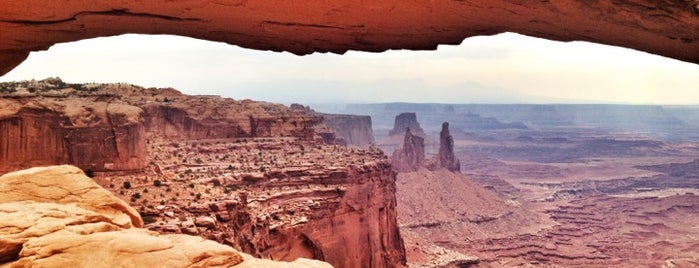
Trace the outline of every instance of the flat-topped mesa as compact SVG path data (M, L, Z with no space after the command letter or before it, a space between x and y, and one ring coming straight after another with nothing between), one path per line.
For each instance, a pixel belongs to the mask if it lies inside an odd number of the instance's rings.
M347 145L362 147L367 147L375 142L372 127L372 121L370 116L335 114L321 114L323 117L323 124L327 126L336 133L338 137L343 139Z
M393 129L389 131L389 136L399 135L404 133L406 129L410 129L414 134L418 136L424 137L426 136L424 131L421 127L417 119L416 113L405 112L407 113L402 113L396 116Z
M392 166L395 171L400 172L407 172L416 171L425 165L425 157L424 138L412 134L410 128L407 128L405 134L404 143L402 148L395 150L391 158L392 160Z
M449 123L445 121L442 125L442 129L440 133L440 142L439 153L435 155L432 161L428 166L428 169L435 170L440 168L444 168L448 170L456 172L460 172L460 161L456 157L454 153L454 141L452 137L449 132Z
M366 148L375 142L373 133L372 120L370 116L342 114L330 114L317 112L309 107L296 103L292 103L289 108L295 111L302 111L309 114L322 117L322 124L316 125L316 133L320 135L326 144L348 145Z
M39 165L71 164L87 170L99 171L120 170L141 170L149 162L146 151L146 138L151 135L169 138L200 139L250 138L263 137L291 137L306 140L317 139L314 126L322 123L322 117L290 109L284 105L244 100L240 101L216 96L188 96L170 88L158 89L141 87L123 83L107 84L92 83L84 84L69 84L57 78L50 79L0 83L0 173Z

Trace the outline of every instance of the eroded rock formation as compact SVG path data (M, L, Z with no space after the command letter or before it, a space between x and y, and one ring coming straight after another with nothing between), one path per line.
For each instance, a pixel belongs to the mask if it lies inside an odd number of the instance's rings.
M201 156L216 156L198 165L186 166L173 166L158 176L156 172L145 176L158 179L163 185L154 188L153 182L126 176L117 176L97 179L104 185L121 185L126 181L130 182L130 188L116 190L122 198L131 198L132 204L137 207L148 221L147 228L163 233L182 233L200 235L230 245L256 256L278 260L293 260L299 257L320 259L339 267L395 267L404 263L404 252L396 221L395 208L395 174L391 169L389 161L379 150L362 150L335 145L330 146L308 141L258 139L256 140L211 143L199 141L196 150L207 152ZM180 140L175 146L164 147L158 144L174 144L173 139L161 143L155 141L153 154L160 164L170 163L172 155L188 154L189 150L181 149L190 146ZM153 206L150 201L164 200L161 204ZM228 159L235 159L236 163L230 164ZM203 179L197 174L207 174Z
M389 136L398 135L405 133L406 129L410 129L412 133L418 136L425 137L425 133L417 120L416 113L407 112L399 114L395 118L394 125L393 129L389 131Z
M445 121L442 125L442 129L440 133L440 142L439 151L437 155L435 155L431 162L428 166L428 169L435 170L440 168L444 168L450 171L459 172L461 168L459 159L457 159L454 153L454 141L453 137L449 134L449 123Z
M408 127L405 133L404 142L402 148L395 150L392 156L392 165L393 169L399 172L407 172L416 171L424 166L425 162L425 156L424 139L421 137L413 135Z
M10 118L0 131L0 140L13 139L15 134L28 142L16 148L20 152L26 147L39 150L44 142L40 135L50 129L70 137L81 131L83 126L102 126L103 122L138 122L145 135L132 137L138 139L141 164L146 168L130 170L114 170L105 165L93 179L137 208L146 219L146 227L164 233L182 233L206 237L260 257L291 261L301 257L320 259L340 267L395 267L405 263L405 254L396 221L395 175L385 154L373 148L366 150L326 144L314 131L323 117L275 104L233 100L207 96L185 96L172 89L148 89L126 84L103 84L69 85L57 79L0 84L4 96L0 100L5 106L1 118ZM27 119L17 112L35 106L47 110L47 114L37 118L61 118L28 136L39 140L35 146L22 130L12 131L12 118ZM96 142L90 134L76 144L87 147ZM63 162L50 157L30 164ZM59 144L67 136L57 136L53 142ZM65 191L57 191L50 197L61 196L66 195ZM10 159L17 156L11 152L2 156ZM52 148L58 153L72 148ZM103 161L109 161L113 156L105 155ZM37 123L30 126L45 126Z
M146 3L132 0L115 2L101 0L97 1L73 1L56 5L52 2L40 1L23 1L3 2L0 9L0 74L4 74L25 59L30 51L44 50L56 43L128 33L159 34L173 34L227 43L260 50L287 51L298 54L317 52L343 53L349 50L382 51L389 49L435 49L438 44L458 44L466 37L511 32L561 41L581 40L631 48L695 63L699 63L699 3L693 0L659 1L624 0L620 1L595 1L579 0L522 2L481 0L436 2L424 1L381 1L369 5L359 2L306 1L301 5L290 3L281 5L276 2L248 2L235 0L183 2L175 1L152 1Z
M55 166L43 168L34 168L0 176L0 266L5 267L172 267L331 267L325 263L301 259L294 263L284 263L254 259L227 246L195 236L181 235L161 235L144 229L134 228L142 225L141 217L133 209L85 176L80 169L70 166Z

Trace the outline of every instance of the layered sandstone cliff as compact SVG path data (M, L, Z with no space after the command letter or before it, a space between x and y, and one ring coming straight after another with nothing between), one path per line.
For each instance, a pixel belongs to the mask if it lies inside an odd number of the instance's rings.
M562 41L580 40L631 48L691 62L699 62L699 3L693 0L657 1L624 0L610 1L569 0L563 1L508 1L500 0L448 1L384 1L368 4L358 1L341 2L314 0L301 4L270 2L249 2L234 0L204 1L69 1L58 5L49 1L5 1L0 6L0 74L4 74L26 59L30 51L44 50L56 43L128 33L159 34L172 34L228 43L243 47L262 50L287 51L298 54L317 52L343 53L349 50L382 51L389 49L436 49L438 44L459 44L466 37L511 32Z
M126 84L68 84L54 77L46 80L0 83L0 106L0 173L39 165L70 164L94 171L117 170L141 170L149 161L146 150L147 134L171 138L206 139L247 137L295 137L309 140L315 138L314 127L322 122L322 117L291 110L282 105L245 100L239 101L217 97L184 95L173 89L148 89Z
M136 211L85 176L80 169L69 166L54 166L43 168L36 168L6 174L0 178L0 267L331 267L325 263L303 259L288 263L256 259L223 245L194 236L182 235L162 235L139 228L142 224L141 218Z
M4 93L2 118L9 118L0 130L0 138L12 151L2 156L9 160L7 169L16 169L24 160L15 158L24 153L33 155L31 166L58 163L88 163L80 168L95 170L95 180L131 204L143 215L147 228L163 233L182 233L206 237L259 257L290 261L302 257L324 260L338 267L396 267L405 263L405 254L396 221L395 175L386 156L376 149L365 150L327 144L316 132L321 116L293 110L281 105L204 96L186 96L172 89L148 89L126 84L105 84L71 85L56 79L0 84ZM120 159L99 146L108 146L124 140L137 144L138 167L116 169L115 165L101 164ZM140 134L119 134L128 129L122 126L132 121L139 125ZM64 154L70 155L82 148L93 149L77 158L60 158ZM107 136L85 130L105 128L117 123ZM48 111L32 117L23 111L36 107ZM113 145L119 153L133 153L128 146ZM13 147L14 138L25 142L21 146ZM46 144L58 144L50 150L43 149ZM26 131L30 127L43 127L30 133ZM15 127L12 120L20 120L20 127Z
M154 141L154 158L164 165L173 161L171 155L182 155L190 151L191 158L202 158L201 164L194 165L170 166L136 179L132 176L112 176L97 179L105 186L114 187L114 191L137 207L148 221L147 228L163 233L183 233L203 236L235 247L256 256L278 260L291 260L301 257L324 260L337 267L395 267L404 264L405 256L396 221L395 176L388 159L378 150L360 150L337 145L329 146L310 141L257 139L244 141L197 142L196 149L207 154L191 154L191 144L181 141L175 144L172 140L161 143L172 145L167 148ZM128 180L129 188L120 187ZM153 180L159 180L158 186L154 186Z
M40 165L70 163L87 170L130 170L143 168L146 164L144 113L141 109L118 100L102 100L98 97L88 97L77 99L71 99L36 97L23 97L14 99L0 99L0 137L0 172L13 170Z

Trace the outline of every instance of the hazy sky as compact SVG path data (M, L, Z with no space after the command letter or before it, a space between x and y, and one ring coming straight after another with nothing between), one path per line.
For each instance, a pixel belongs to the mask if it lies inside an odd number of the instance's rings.
M32 53L27 61L0 79L4 81L35 79L58 76L69 82L124 82L150 87L173 87L189 94L213 94L240 99L247 98L287 103L350 102L389 102L394 101L417 102L482 103L590 103L594 102L617 103L699 104L699 66L632 50L582 42L562 43L507 33L495 36L467 38L460 46L440 46L437 51L393 51L382 53L350 52L344 55L316 54L301 57L286 53L248 50L225 44L173 36L127 35L86 40L52 46L51 50Z

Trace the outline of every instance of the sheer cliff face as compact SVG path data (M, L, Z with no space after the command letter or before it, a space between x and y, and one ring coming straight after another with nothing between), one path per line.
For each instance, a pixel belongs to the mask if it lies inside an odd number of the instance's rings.
M360 146L367 146L374 143L374 138L371 117L367 116L349 115L322 114L323 118L323 123L335 132L338 137L343 139L347 145Z
M76 102L72 100L55 100L32 99L28 100L4 100L0 101L6 108L0 118L0 171L9 171L33 166L68 163L76 165L84 169L99 170L130 170L143 168L147 162L145 148L145 132L143 114L141 109L118 102L111 103L88 99L83 102ZM19 109L10 109L15 106Z

